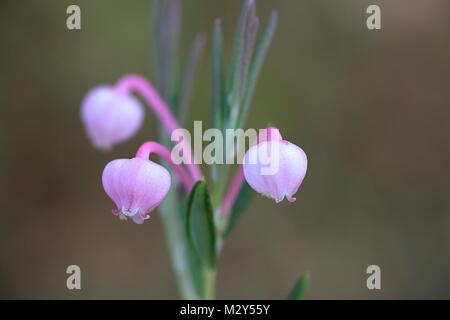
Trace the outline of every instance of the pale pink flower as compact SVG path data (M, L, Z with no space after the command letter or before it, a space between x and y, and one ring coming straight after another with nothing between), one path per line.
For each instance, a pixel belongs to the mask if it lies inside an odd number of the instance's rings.
M143 121L144 112L139 100L135 98L131 95L108 86L100 86L90 90L82 102L81 111L81 118L86 132L94 147L104 150L108 150L118 144L126 141L136 134Z
M123 219L129 217L136 223L141 224L150 216L147 214L154 210L164 199L168 193L171 185L171 177L168 171L162 166L152 161L140 158L133 158L131 159L119 159L109 162L104 169L102 177L103 186L105 191L114 202L117 208L113 210L113 214L117 215Z
M270 198L273 198L277 203L283 200L285 196L291 202L296 201L294 196L301 184L306 174L307 168L307 159L306 155L302 149L296 145L282 139L281 135L277 129L268 141L263 141L251 147L245 154L243 164L243 171L245 179L250 186L257 192Z

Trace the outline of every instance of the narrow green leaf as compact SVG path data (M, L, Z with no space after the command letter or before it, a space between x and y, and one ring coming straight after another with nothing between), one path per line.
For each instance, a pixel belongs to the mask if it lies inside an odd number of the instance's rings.
M228 72L227 87L227 94L232 90L235 79L237 66L240 53L242 50L242 43L244 38L244 34L246 25L246 20L248 12L247 7L248 5L246 0L241 9L240 14L234 37L232 48L231 55L228 67L229 74Z
M176 104L176 93L178 85L179 44L181 19L181 7L180 0L157 0L154 4L153 16L154 26L153 26L155 57L155 63L157 86L160 93L164 99L173 109Z
M310 278L310 277L309 273L305 273L298 279L296 284L292 290L288 297L288 300L301 300L305 299L306 296L309 288Z
M277 12L273 12L267 25L258 43L253 60L251 64L248 77L245 86L245 91L241 109L240 110L237 123L237 127L242 127L246 119L249 108L256 86L257 81L260 73L269 48L277 25L278 20L278 16Z
M220 130L224 130L224 124L228 116L228 108L226 108L226 104L224 98L225 94L224 81L223 58L223 38L221 21L220 19L216 19L213 30L212 41L212 107L211 122L212 128L216 128ZM213 163L211 167L211 176L215 184L218 181L220 172L217 164Z
M194 40L192 44L186 65L183 75L180 90L180 95L178 98L178 118L180 123L184 123L186 119L187 115L188 107L191 101L192 93L195 82L195 79L197 72L198 63L204 48L206 39L203 35L198 35Z
M233 206L230 214L230 218L225 234L226 237L232 232L242 214L248 206L253 198L255 193L253 189L245 182L241 187L239 193Z
M247 22L247 26L245 34L244 51L242 64L240 68L241 72L241 83L239 83L241 96L244 92L244 88L250 67L255 45L259 26L259 18L254 15L254 12L249 18Z
M188 238L198 255L203 264L208 267L213 267L215 262L215 243L216 239L215 232L215 228L213 218L213 212L209 192L205 181L202 179L195 184L189 197L188 203L186 227Z
M161 55L162 47L162 37L161 37L163 6L164 2L161 0L155 0L153 4L153 13L152 17L153 25L152 32L154 36L153 38L154 58L155 59L154 64L156 76L156 83L159 89L161 90L163 75L162 60L163 56Z
M212 123L212 127L215 128L223 129L223 119L226 119L226 108L224 108L224 84L223 61L223 39L221 21L220 19L216 19L214 26L212 40L212 88L213 92L212 94L213 102Z
M233 118L233 113L236 113L239 108L239 104L241 95L241 89L243 81L243 71L242 67L245 53L245 45L246 35L249 23L248 22L249 17L254 17L254 1L250 0L247 0L243 5L236 29L228 71L226 98L226 102L232 113L231 115Z

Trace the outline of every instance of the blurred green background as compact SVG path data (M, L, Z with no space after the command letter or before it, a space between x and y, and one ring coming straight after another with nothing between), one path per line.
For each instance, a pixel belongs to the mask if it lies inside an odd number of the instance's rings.
M285 138L303 147L309 158L309 171L294 203L279 203L257 196L227 244L219 261L218 299L285 298L298 276L308 269L312 277L309 299L343 298L450 298L450 89L450 2L446 0L370 0L258 0L257 12L264 22L273 8L279 11L280 23L259 83L247 126L259 128L273 122L280 128ZM79 106L84 94L95 85L115 82L124 73L137 72L153 79L151 16L151 1L90 1L23 0L0 2L0 215L0 298L178 298L159 214L142 226L122 222L111 215L112 203L103 192L99 179L104 165L113 158L131 156L142 141L156 138L156 119L147 111L145 125L131 141L109 153L100 153L92 148L80 123ZM214 17L222 16L228 53L242 0L185 0L183 19L183 52L187 53L188 45L195 34L202 32L210 38ZM210 92L210 51L208 46L200 71L190 120L209 120ZM382 30L370 32L366 27L366 7L376 3L382 7ZM372 264L380 265L382 273L382 291L369 291L366 287L366 267ZM82 291L66 290L66 266L78 264L82 271ZM79 32L66 29L66 9L71 3L81 6L82 28Z

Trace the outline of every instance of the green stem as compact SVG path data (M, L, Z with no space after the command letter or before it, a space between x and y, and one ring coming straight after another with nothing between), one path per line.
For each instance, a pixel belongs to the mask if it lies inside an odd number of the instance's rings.
M212 198L213 206L217 208L220 206L224 193L225 195L226 188L228 184L228 180L227 177L229 170L228 166L227 165L224 169L223 167L219 169L219 182L217 182L214 186L214 188L211 196Z
M171 258L173 269L175 275L178 288L182 299L199 299L194 286L191 270L189 268L187 249L186 244L182 236L184 230L182 230L181 220L178 215L177 209L175 205L176 201L172 198L176 197L172 192L169 195L167 200L161 207L162 214L166 237Z
M203 272L204 290L204 299L209 300L215 299L216 276L216 272L215 268L204 268Z
M177 285L181 298L189 300L210 299L214 299L215 295L215 283L216 273L215 269L209 268L200 269L199 275L202 279L203 287L203 293L201 289L197 290L198 286L197 281L194 275L194 270L195 266L191 265L191 260L189 254L189 250L185 232L184 222L180 210L180 204L181 200L177 190L176 186L172 186L172 188L165 200L159 208L163 221L167 241ZM168 146L167 137L160 132L160 140Z

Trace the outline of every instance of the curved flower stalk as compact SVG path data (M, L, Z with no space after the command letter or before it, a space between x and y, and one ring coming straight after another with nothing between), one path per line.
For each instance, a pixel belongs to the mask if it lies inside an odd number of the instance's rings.
M114 87L101 86L94 89L89 92L82 104L82 119L88 134L92 139L94 144L104 149L109 149L116 144L127 140L133 136L137 131L142 121L143 116L140 104L132 95L133 90L138 92L145 100L153 112L163 125L170 137L172 132L180 127L169 108L150 83L144 78L138 75L126 75L119 80ZM182 149L188 151L183 156L189 171L195 181L199 180L202 175L198 166L196 165L190 148L186 147ZM185 143L183 139L181 143Z
M258 138L257 143L249 148L243 158L243 164L239 167L226 190L230 167L216 165L212 167L212 195L196 161L186 139L174 143L182 145L183 164L176 164L169 149L161 143L151 141L143 143L138 149L134 158L113 160L106 165L102 177L103 189L115 204L114 215L142 224L158 206L163 220L174 271L181 297L189 299L213 299L215 294L217 260L223 244L250 198L249 193L255 191L278 202L285 198L292 201L305 176L307 168L307 158L302 149L283 139L278 128L268 127ZM184 76L178 77L178 58L180 18L180 0L156 0L155 11L155 43L157 66L157 81L159 92L143 76L132 74L123 76L114 86L103 86L92 89L83 101L81 110L82 120L88 135L95 147L102 149L109 149L132 138L142 125L143 113L141 104L132 94L139 94L157 117L165 132L171 136L173 131L180 128L179 122L184 122L198 58L204 42L203 37L197 37L194 41ZM275 30L278 18L277 13L273 12L262 33L258 36L260 20L256 13L254 0L245 0L237 26L227 71L223 64L222 24L219 20L215 20L212 43L212 106L212 126L223 132L227 129L241 128L245 121L260 72ZM153 155L157 155L169 164L169 170L149 159ZM304 292L305 280L300 280L292 297L301 297L296 292ZM184 189L174 188L171 172L176 174ZM224 151L228 152L232 141L225 141Z
M190 192L191 189L194 183L195 182L183 168L182 166L176 164L172 161L171 152L166 148L162 145L156 142L151 141L145 143L141 145L136 154L136 158L149 159L150 155L153 154L159 155L161 158L168 162L171 167L178 175L184 187L186 192Z
M116 87L118 91L130 94L133 91L139 92L148 103L154 113L164 126L169 136L171 135L174 130L181 128L180 126L167 105L150 83L144 78L138 75L128 75L123 77L117 82ZM198 181L202 176L200 168L195 164L194 157L189 147L186 146L183 148L186 152L183 156L188 169L194 181ZM181 139L181 143L185 145L185 140Z

